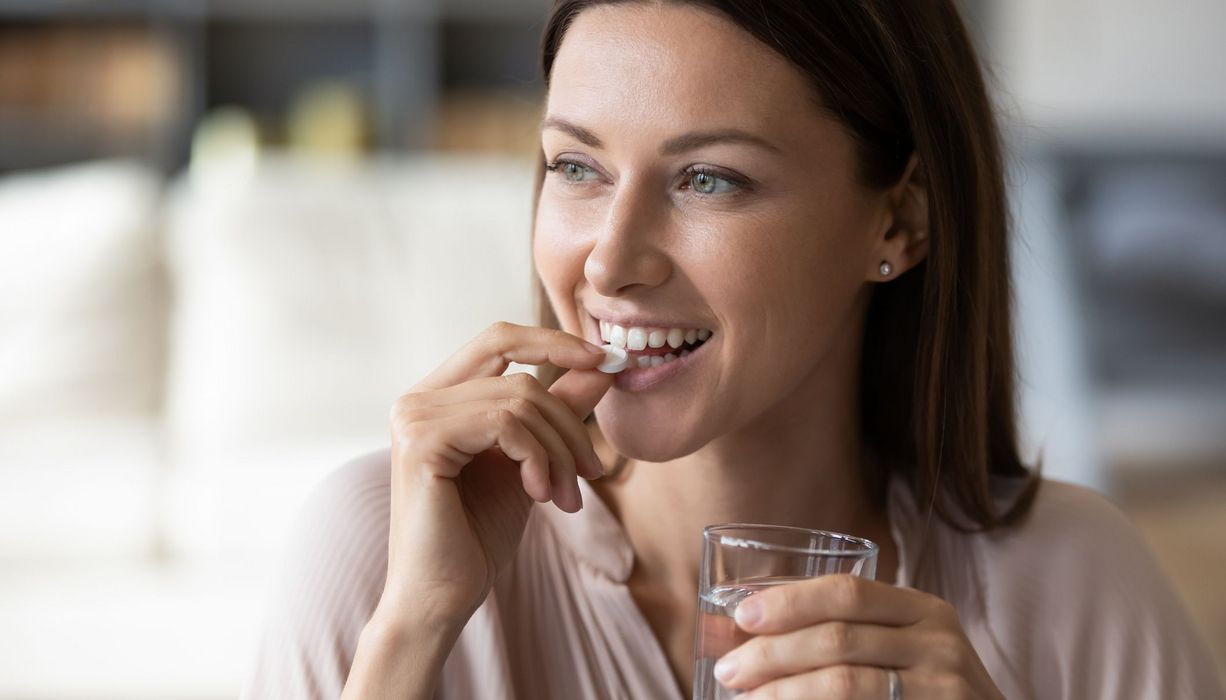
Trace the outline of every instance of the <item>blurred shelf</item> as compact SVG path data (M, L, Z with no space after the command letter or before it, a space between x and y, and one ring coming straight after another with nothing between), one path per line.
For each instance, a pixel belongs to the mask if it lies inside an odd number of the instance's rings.
M513 20L530 22L539 31L543 26L553 4L552 0L439 0L443 7L442 11L443 17L464 20L496 21Z
M443 19L510 20L543 21L551 4L540 0L0 0L0 20L125 20L166 19L188 21L227 20L271 20L293 22L369 21L386 19L431 22Z
M200 3L201 14L205 19L216 20L288 21L292 22L315 21L359 21L390 20L432 22L441 16L440 3L433 0L208 0Z
M101 135L96 130L82 129L80 123L62 116L23 114L0 114L0 151L3 155L3 161L0 165L0 173L70 161L123 156L156 160L160 155L157 151L160 140L155 132L139 130L113 130Z
M91 86L105 70L99 61L111 48L96 49L95 39L108 34L142 32L165 48L164 63L172 67L177 98L171 121L151 132L150 139L159 143L138 152L168 175L186 164L193 130L212 109L234 106L251 113L267 130L271 145L277 145L299 100L322 86L343 86L360 104L368 124L372 151L397 152L423 150L442 140L456 144L457 130L444 123L451 91L487 91L492 95L516 91L531 101L542 91L535 58L540 28L551 4L543 0L0 0L0 38L7 38L7 51L0 51L0 72L13 77L5 104L6 113L45 107L46 93L59 97L65 85ZM65 100L63 114L41 121L8 121L13 128L0 136L0 172L49 165L110 153L108 145L96 142L108 126L88 111L88 101ZM475 140L486 143L493 131L485 127ZM519 105L507 103L513 116L523 112ZM138 98L121 104L142 104Z
M1182 121L1129 119L1118 117L1089 121L1069 120L1043 123L1006 120L1003 131L1009 141L1027 152L1028 157L1071 159L1082 158L1120 162L1141 159L1215 162L1220 166L1226 159L1226 120L1188 118Z
M134 19L143 18L153 13L164 14L173 4L179 12L185 10L182 3L175 3L164 0L0 0L0 20L13 21L28 20L121 19Z

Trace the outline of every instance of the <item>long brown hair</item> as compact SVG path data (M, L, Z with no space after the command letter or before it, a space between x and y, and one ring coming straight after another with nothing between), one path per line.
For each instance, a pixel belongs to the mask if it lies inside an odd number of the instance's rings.
M874 189L885 189L900 180L911 154L918 154L926 175L930 248L925 260L889 283L875 284L867 316L861 368L862 430L884 473L865 475L880 484L887 472L903 475L919 502L929 502L942 520L963 531L987 530L1016 522L1028 514L1039 485L1038 469L1028 469L1018 454L1015 406L1015 369L1008 236L1012 223L1007 206L1000 135L978 60L962 19L950 0L828 0L670 0L719 12L789 60L810 78L819 107L846 126L856 142L860 182ZM557 0L543 32L540 62L546 88L563 36L575 17L588 7L644 0ZM1003 509L995 504L989 476L1017 477L1018 495ZM560 328L539 277L534 271L539 324L545 327ZM546 365L538 377L548 387L562 371ZM544 176L543 162L538 167L533 219Z

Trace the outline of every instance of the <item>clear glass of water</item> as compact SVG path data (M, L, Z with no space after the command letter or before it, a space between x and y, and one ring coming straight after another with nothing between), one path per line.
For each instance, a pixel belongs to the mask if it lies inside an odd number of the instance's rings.
M879 546L870 540L833 532L785 526L732 523L704 527L699 592L699 611L696 624L693 700L719 700L732 697L740 692L725 688L715 679L712 670L718 659L753 636L737 627L733 617L739 602L766 588L828 574L849 574L871 579L875 577Z

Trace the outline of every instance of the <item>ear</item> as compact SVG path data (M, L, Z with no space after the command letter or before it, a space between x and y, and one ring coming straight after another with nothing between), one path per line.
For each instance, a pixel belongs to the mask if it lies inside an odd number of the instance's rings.
M927 178L918 154L913 153L898 183L892 187L885 197L886 213L874 243L868 276L871 281L886 281L894 279L923 260L929 249ZM880 267L883 261L891 266L889 274L882 274Z

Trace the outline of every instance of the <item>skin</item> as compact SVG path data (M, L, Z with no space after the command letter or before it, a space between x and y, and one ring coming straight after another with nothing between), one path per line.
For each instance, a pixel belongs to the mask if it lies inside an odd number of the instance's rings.
M546 176L537 211L533 252L537 269L564 331L601 343L588 308L644 312L715 330L701 362L657 388L636 394L612 388L594 409L601 430L590 434L603 463L610 464L614 451L631 458L627 479L592 483L626 530L637 556L629 587L668 656L684 696L692 683L692 639L699 560L694 533L715 522L775 522L854 533L881 544L877 580L894 581L897 559L883 499L867 490L861 475L872 454L860 437L857 377L866 310L874 285L888 282L922 260L927 251L924 172L914 157L896 186L877 192L857 182L853 140L841 125L818 108L804 74L755 38L720 16L690 6L635 3L586 9L568 30L553 68L545 118L578 124L600 140L598 147L555 125L542 128L542 150L546 162L570 161ZM873 664L903 669L909 700L923 696L925 686L977 698L998 696L947 605L924 593L830 576L846 605L824 608L813 601L830 594L812 586L762 599L774 613L769 631L742 647L740 687L758 687L763 697L786 682L801 697L847 682L847 697L885 697L885 674ZM741 143L717 143L662 156L660 144L686 131L740 129L775 145L774 150ZM829 625L854 623L908 635L905 642L860 634L874 643L855 660L831 652ZM682 172L694 164L717 171L715 181ZM940 633L941 660L922 651ZM869 602L894 616L872 618L863 606ZM895 271L884 279L877 267L888 260ZM775 657L753 656L769 642Z

